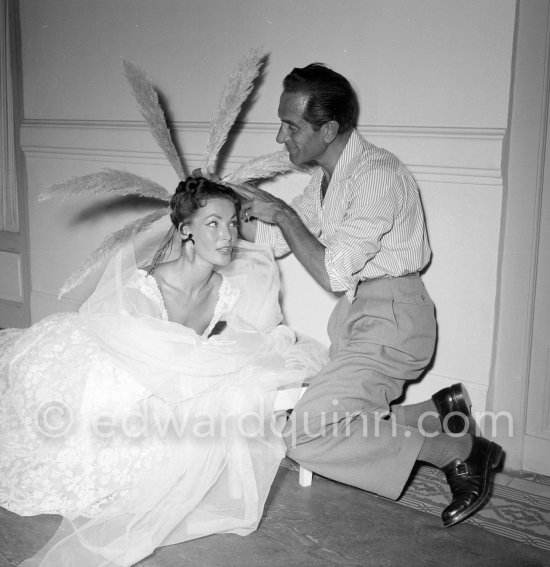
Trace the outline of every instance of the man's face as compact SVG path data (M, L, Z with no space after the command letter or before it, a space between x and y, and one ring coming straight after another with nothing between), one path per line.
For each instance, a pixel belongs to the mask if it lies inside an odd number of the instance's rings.
M289 153L289 158L294 165L315 164L320 163L329 144L324 141L325 132L323 126L316 132L310 123L302 117L307 104L307 95L283 91L278 110L278 114L281 124L276 140L279 143L284 143Z

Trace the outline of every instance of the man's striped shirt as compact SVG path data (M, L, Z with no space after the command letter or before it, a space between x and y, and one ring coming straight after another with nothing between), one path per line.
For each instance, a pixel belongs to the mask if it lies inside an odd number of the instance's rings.
M357 286L361 281L383 277L397 277L422 270L429 261L431 254L418 187L409 172L393 154L368 142L354 129L337 163L324 199L321 190L323 172L320 167L315 168L311 179L303 194L295 198L291 204L307 228L325 247L325 265L333 292L345 292L350 303L354 300ZM258 221L256 242L272 245L275 256L285 255L290 250L279 228L274 225Z

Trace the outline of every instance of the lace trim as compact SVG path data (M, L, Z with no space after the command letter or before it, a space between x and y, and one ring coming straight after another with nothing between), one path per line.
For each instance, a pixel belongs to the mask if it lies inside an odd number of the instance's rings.
M215 308L213 316L209 324L201 336L203 338L208 338L214 327L220 320L222 316L234 306L239 296L239 289L231 285L228 279L222 274L222 282L220 285L218 292L218 301Z
M218 290L218 300L215 307L214 312L209 324L205 330L201 335L201 338L207 339L215 326L226 312L230 311L237 301L240 294L239 289L231 284L229 280L222 273L222 282ZM144 278L139 282L141 291L147 296L156 301L161 309L163 320L168 320L168 314L161 291L155 278L144 270L138 269L138 273Z
M140 290L148 297L153 300L159 305L161 312L161 319L168 321L168 314L163 297L157 282L153 276L147 273L147 271L139 268L136 272L143 277L140 282Z

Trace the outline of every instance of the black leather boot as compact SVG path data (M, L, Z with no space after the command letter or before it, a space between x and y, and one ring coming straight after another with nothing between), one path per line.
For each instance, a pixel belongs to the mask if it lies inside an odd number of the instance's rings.
M502 456L502 447L481 437L474 437L471 452L466 460L457 459L442 469L445 474L453 496L452 503L442 512L442 519L445 527L449 527L462 521L476 512L485 502L489 496L490 477L498 466Z
M457 434L466 432L475 435L475 423L470 413L471 403L467 392L459 382L447 388L441 390L431 397L439 413L444 432Z

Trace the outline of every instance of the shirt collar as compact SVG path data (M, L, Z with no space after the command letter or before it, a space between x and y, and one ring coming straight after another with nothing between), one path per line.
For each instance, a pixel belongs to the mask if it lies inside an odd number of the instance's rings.
M356 129L352 129L351 135L346 144L343 151L338 160L331 178L331 182L334 179L345 179L351 176L355 169L356 162L363 153L364 149L363 145L365 141L360 136ZM320 184L324 174L323 169L319 166L314 166L312 173L316 185Z
M356 129L352 129L351 135L346 144L343 151L338 160L332 178L344 179L351 176L355 169L357 159L364 153L363 140Z

